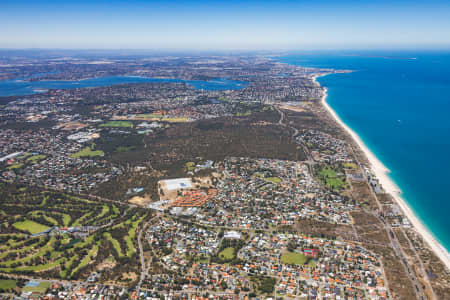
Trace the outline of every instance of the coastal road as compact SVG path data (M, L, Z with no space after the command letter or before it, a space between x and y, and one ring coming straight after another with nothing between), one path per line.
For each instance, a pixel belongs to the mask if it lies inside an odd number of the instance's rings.
M384 218L377 214L371 211L365 211L378 219L382 223L389 238L393 249L396 255L400 260L405 270L408 277L412 284L417 299L424 300L428 299L425 294L422 288L422 284L420 282L417 278L413 269L410 265L402 248L398 240L389 223ZM375 200L380 212L384 210L378 198L377 194L376 194L368 181L366 181L370 188L369 188ZM359 168L363 175L365 173L359 161L358 162Z
M390 241L395 254L399 258L412 285L417 299L424 300L428 299L425 294L423 290L421 282L417 278L412 267L409 263L403 250L398 240L389 223L383 217L378 214L371 211L364 210L365 212L370 214L376 218L382 223ZM369 186L370 192L374 198L379 211L379 212L383 212L383 206L379 200L377 195L370 184L366 177L366 182ZM350 147L352 154L356 161L362 174L365 174L364 168L360 162L356 158L356 156L352 147ZM431 284L430 287L431 290Z

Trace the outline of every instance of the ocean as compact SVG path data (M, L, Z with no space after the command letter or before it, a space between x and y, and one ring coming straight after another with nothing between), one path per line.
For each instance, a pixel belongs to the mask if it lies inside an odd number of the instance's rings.
M295 53L275 58L282 62L301 66L352 70L356 72L344 74L333 74L318 78L320 84L328 88L327 102L343 121L354 130L377 157L392 172L388 175L400 188L404 199L429 230L446 249L450 251L450 51L427 51L417 52L395 51L360 52L345 52Z
M184 82L196 89L213 90L239 89L245 87L247 83L221 78L207 81L199 80L165 79L167 78L155 78L131 76L110 76L108 77L104 77L88 79L76 81L48 80L50 81L34 81L10 80L0 81L0 96L6 96L29 95L44 91L50 89L68 89L92 87L99 87L108 86L116 84L154 82ZM31 77L36 77L41 74L36 74Z

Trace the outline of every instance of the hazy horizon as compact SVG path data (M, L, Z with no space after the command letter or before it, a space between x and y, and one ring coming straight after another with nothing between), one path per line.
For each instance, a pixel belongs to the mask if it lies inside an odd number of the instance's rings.
M169 4L141 0L123 1L119 0L105 1L63 1L45 0L41 1L19 0L0 4L0 48L9 49L37 48L42 49L102 49L135 50L268 50L282 51L286 50L383 49L417 49L450 48L450 3L443 1L378 1L374 3L367 1L294 1L228 1L224 3L217 1L179 1Z

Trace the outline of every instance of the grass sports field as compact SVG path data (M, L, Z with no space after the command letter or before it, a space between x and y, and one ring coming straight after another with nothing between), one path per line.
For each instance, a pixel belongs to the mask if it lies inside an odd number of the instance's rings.
M1 290L6 291L11 291L16 287L17 283L15 280L7 279L0 279L0 292Z
M89 157L104 156L104 152L100 150L93 150L88 146L78 152L71 155L72 158Z
M49 282L40 282L38 285L34 286L25 286L23 289L23 291L33 292L37 292L43 294L45 293L50 286L52 284Z
M287 251L283 253L281 257L281 262L286 264L303 265L307 262L308 258L304 255L302 253L292 252Z

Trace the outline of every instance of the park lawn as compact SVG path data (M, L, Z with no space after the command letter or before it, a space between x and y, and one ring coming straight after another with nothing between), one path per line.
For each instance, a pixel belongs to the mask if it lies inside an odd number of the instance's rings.
M16 163L7 167L8 170L18 169L22 167L24 164L22 163Z
M236 113L236 116L248 116L252 114L252 113L251 111L248 111L244 112L240 112Z
M132 122L128 121L111 121L104 123L99 126L102 127L118 127L129 128L133 128L134 126Z
M49 229L49 227L30 220L26 220L22 222L17 222L13 224L14 227L20 230L27 231L33 234L39 233L45 231Z
M345 177L341 176L339 176L335 170L329 167L322 167L319 172L318 174L319 176L326 185L334 189L340 189L345 188L346 184L344 180Z
M155 119L160 119L164 117L163 115L159 114L152 114L148 113L150 114L140 114L136 115L136 118Z
M218 101L231 102L232 100L233 99L229 99L224 97L218 97L217 99Z
M8 279L0 279L0 288L4 290L5 291L11 291L16 288L17 284L18 283L14 280Z
M316 264L314 260L312 259L308 262L308 266L311 268L314 268Z
M338 176L336 171L333 169L327 166L328 167L324 167L319 171L319 175L326 177L333 178L337 177Z
M271 182L275 184L281 183L281 179L277 177L267 177L269 178L265 178L265 180Z
M194 261L198 263L207 263L209 262L208 258L204 257L203 258L199 256L195 257Z
M128 152L136 150L136 146L127 146L129 147L124 146L120 146L115 149L116 152Z
M326 181L327 185L333 188L334 189L340 189L344 187L345 185L345 184L341 179L337 178L327 178Z
M234 255L235 249L232 247L228 247L226 248L220 252L219 252L218 256L223 260L227 260L227 261L232 259L236 256Z
M285 264L303 265L307 262L308 258L304 255L305 254L294 252L287 251L283 253L281 257L281 262Z
M72 158L90 157L103 156L104 156L104 152L100 150L90 150L92 149L88 146L78 152L71 155Z
M353 170L357 169L358 166L354 163L344 163L344 167L348 169L355 169Z
M43 294L45 293L50 286L52 284L49 282L40 282L39 285L32 287L34 286L26 286L21 290L24 291L33 292L37 292Z
M187 170L190 171L194 171L195 169L195 163L193 162L187 162L186 165Z
M40 160L42 160L46 158L46 155L35 155L31 156L27 158L26 157L26 161L32 162L33 164L39 161Z

